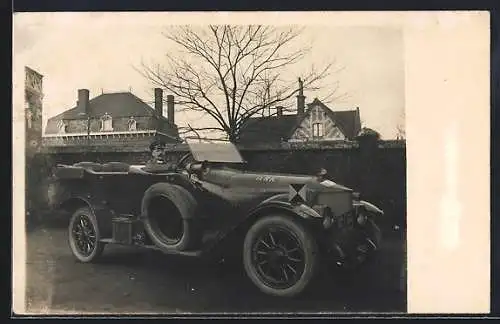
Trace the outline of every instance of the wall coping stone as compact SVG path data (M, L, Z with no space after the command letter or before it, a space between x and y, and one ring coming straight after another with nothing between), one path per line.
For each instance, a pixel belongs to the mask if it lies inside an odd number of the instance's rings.
M243 144L237 145L240 151L279 151L302 150L320 150L343 149L359 149L360 143L353 141L332 141L330 142L315 142L273 143ZM67 153L102 152L149 152L149 146L142 142L130 143L123 145L108 145L104 144L94 145L85 145L45 146L41 148L40 153L50 154ZM378 149L392 149L390 148L402 149L406 148L406 142L403 140L378 141ZM184 143L172 144L168 143L166 146L166 150L183 152L188 151L188 146Z

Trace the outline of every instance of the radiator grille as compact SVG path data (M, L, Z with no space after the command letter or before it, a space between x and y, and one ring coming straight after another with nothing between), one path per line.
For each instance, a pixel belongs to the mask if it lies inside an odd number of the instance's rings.
M317 197L317 204L329 206L335 216L344 214L352 210L353 208L352 196L351 192L320 192Z

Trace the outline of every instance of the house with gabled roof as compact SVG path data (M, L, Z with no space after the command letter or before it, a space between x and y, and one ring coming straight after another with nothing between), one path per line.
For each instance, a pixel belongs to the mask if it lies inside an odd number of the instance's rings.
M276 112L269 116L262 116L250 118L241 129L239 142L243 144L261 143L323 141L353 141L361 130L361 122L359 108L351 110L335 111L332 110L317 98L307 105L307 109L305 109L305 97L303 93L303 89L300 89L297 99L297 110L296 114L283 114L283 107L276 107Z
M308 108L298 122L296 126L292 128L292 133L288 141L306 141L313 140L318 141L353 140L361 129L361 124L359 108L352 110L333 111L323 103L319 99L315 98L312 103L308 104Z
M53 145L60 143L67 145L73 144L77 145L84 144L86 139L90 139L93 144L105 145L109 142L110 146L122 142L130 143L136 141L143 143L150 141L154 138L160 138L167 143L175 143L180 142L178 130L174 120L174 99L172 95L167 95L167 112L166 117L163 111L163 90L158 88L155 91L154 108L130 92L103 93L91 99L89 97L89 89L78 89L78 99L75 106L49 119L45 129L44 139L46 144Z

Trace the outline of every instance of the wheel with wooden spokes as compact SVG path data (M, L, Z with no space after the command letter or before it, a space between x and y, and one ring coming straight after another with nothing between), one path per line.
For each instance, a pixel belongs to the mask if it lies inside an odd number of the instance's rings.
M285 297L293 297L303 292L309 285L315 274L317 266L317 248L315 239L300 221L285 215L272 215L259 219L249 230L245 238L243 256L244 265L247 275L260 290L271 295Z
M69 232L69 245L74 256L81 262L93 262L102 254L104 247L104 243L100 242L100 234L96 217L90 208L86 207L82 207L74 212L71 218L68 230Z

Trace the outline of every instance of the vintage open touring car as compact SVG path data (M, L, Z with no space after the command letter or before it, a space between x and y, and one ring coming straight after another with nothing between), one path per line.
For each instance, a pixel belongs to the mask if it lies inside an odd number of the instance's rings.
M245 271L253 283L262 291L270 295L291 297L301 293L308 287L315 274L321 260L328 260L339 266L359 266L371 258L379 247L381 238L380 231L376 224L383 211L372 204L359 199L359 194L332 181L319 179L316 175L302 175L253 172L246 170L245 163L236 147L231 144L197 144L189 144L189 151L176 163L166 167L150 168L117 162L103 163L82 162L71 165L57 165L54 174L60 189L54 205L70 213L69 230L69 245L74 256L81 262L91 262L100 257L106 244L133 245L157 249L165 253L196 257L217 255L227 247L236 248L240 251Z

